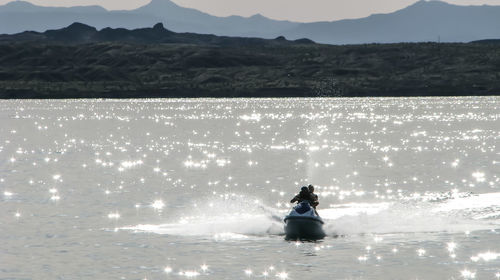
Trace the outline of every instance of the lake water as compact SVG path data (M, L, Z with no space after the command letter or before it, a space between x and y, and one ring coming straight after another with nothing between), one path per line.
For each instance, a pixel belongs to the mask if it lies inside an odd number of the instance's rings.
M500 97L459 98L292 99L62 100L17 100L0 102L0 279L376 279L500 279ZM320 199L319 213L325 219L326 239L316 242L284 241L282 219L290 209L289 201L301 186L314 184Z

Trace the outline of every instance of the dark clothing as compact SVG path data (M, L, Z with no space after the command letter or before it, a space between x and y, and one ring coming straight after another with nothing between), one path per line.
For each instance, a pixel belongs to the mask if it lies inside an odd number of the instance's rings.
M308 190L301 190L300 193L295 196L290 202L291 203L297 202L299 203L306 200L310 202L311 206L313 204L314 198Z
M319 204L318 196L316 194L312 193L310 193L310 195L312 198L311 203L311 205L315 210L316 208Z
M316 211L316 207L319 205L318 196L309 190L309 188L305 186L301 188L301 191L289 202L292 203L296 202L300 203L307 200L314 210L315 214L319 216L318 212Z

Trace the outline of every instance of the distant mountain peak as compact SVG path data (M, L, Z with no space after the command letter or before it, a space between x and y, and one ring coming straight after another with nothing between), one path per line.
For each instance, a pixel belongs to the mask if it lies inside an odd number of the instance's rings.
M163 24L163 23L160 22L160 23L155 24L153 27L154 30L166 30Z
M173 2L169 0L151 0L149 3L142 7L148 6L149 7L178 7L178 5Z
M80 6L63 7L57 6L39 6L34 4L30 2L20 0L18 1L13 1L9 2L4 5L0 5L0 11L3 12L41 12L39 11L49 12L57 10L58 11L76 11L81 13L86 12L107 12L106 9L98 5Z
M3 9L11 11L27 11L35 9L37 6L29 2L25 1L11 1L13 2L9 2L4 5L3 4Z
M62 28L68 31L77 32L94 32L98 30L96 28L82 23L76 22L73 23L66 28Z
M18 7L27 7L25 6L31 7L36 6L30 2L24 1L13 1L5 4L5 6Z
M440 6L452 6L452 4L443 1L437 0L420 0L407 7L408 8L419 6L424 7L435 6L439 5Z
M249 18L260 18L258 19L262 18L266 19L268 18L259 13L253 15Z

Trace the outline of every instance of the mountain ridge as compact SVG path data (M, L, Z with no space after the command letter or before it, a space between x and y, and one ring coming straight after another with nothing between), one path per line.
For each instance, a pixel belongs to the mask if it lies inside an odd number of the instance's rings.
M58 29L75 22L81 22L95 27L99 29L107 27L132 29L151 26L160 21L169 29L178 32L185 32L209 34L224 36L257 37L271 39L282 35L290 39L309 38L319 43L339 44L383 43L436 41L447 42L466 42L492 38L500 38L500 6L483 5L479 6L459 6L440 1L419 1L407 7L391 13L375 14L363 18L305 23L273 20L259 14L248 17L235 16L223 17L213 16L191 8L184 8L169 0L155 0L134 10L108 11L98 6L61 8L36 6L28 2L16 1L0 7L0 33L13 34L28 30L42 32L49 29Z
M77 22L60 29L49 30L42 32L29 31L8 35L0 35L0 43L37 42L71 44L82 44L106 42L118 42L144 44L187 44L209 46L262 46L297 44L315 44L312 40L304 38L296 40L288 40L281 36L274 39L268 39L245 37L233 37L191 33L179 33L166 29L162 23L157 23L152 27L134 29L130 30L122 28L104 28L100 30L92 26Z
M409 42L466 42L478 40L485 38L500 38L500 6L460 6L438 1L418 1L412 5L392 13L384 14L376 14L360 19L350 19L331 22L308 23L300 25L297 29L282 34L287 37L292 38L306 34L315 41L321 43L328 43L331 38L337 38L336 44L386 43ZM448 15L450 19L444 19L442 15Z
M54 10L73 10L100 11L105 12L110 11L99 5L78 6L64 7L40 6L34 4L30 2L20 0L22 1L15 1L9 2L4 5L0 7L4 8L4 11L34 11L36 12L42 10L47 10L45 11Z

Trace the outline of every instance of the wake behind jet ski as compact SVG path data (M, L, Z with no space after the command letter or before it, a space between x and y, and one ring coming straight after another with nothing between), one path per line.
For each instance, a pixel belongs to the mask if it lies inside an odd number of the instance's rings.
M284 219L285 225L284 227L285 231L285 238L289 240L292 239L304 239L315 240L324 238L325 234L322 227L323 227L324 222L313 207L313 205L317 205L315 198L307 187L302 187L301 192L291 200L291 203L297 201L299 202Z

